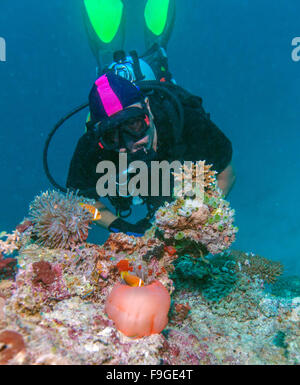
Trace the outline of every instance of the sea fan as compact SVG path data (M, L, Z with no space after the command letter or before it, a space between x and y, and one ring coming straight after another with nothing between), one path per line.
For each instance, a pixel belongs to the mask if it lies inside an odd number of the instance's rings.
M72 192L65 194L55 191L47 191L34 199L30 206L29 212L30 218L34 225L34 233L38 242L43 246L51 248L69 248L86 240L88 236L88 232L92 217L90 213L79 204L88 201ZM91 203L90 199L88 203Z

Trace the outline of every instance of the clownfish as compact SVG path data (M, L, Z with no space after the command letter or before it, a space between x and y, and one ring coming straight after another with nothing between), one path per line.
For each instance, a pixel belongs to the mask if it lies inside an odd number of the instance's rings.
M121 273L121 277L129 286L134 287L139 287L144 286L144 284L143 280L138 277L131 274L127 271L122 271Z
M84 203L79 203L83 208L90 212L93 216L92 222L93 221L97 221L101 219L101 215L98 209L91 205Z

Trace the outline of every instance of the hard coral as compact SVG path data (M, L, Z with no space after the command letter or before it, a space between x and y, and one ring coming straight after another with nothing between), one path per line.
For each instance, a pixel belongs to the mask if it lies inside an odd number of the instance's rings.
M6 240L4 241L0 239L0 253L7 254L11 254L16 250L20 247L19 246L20 234L16 231L15 230L12 234L8 234L5 232L4 232L0 234L0 238L6 237Z
M79 204L87 201L71 192L65 194L55 191L49 191L37 196L30 206L30 219L34 225L34 232L37 238L38 243L49 248L69 248L84 242L88 238L89 225L92 219L92 215Z
M193 163L191 163L190 168L188 165L184 164L181 169L181 173L174 173L175 180L184 184L184 193L188 194L195 193L197 189L202 192L205 190L210 195L214 195L216 187L216 177L215 179L216 171L211 171L212 165L206 165L204 161L200 161ZM182 185L180 186L177 187L182 187Z
M235 211L229 208L229 203L223 199L222 192L218 187L214 172L209 171L210 166L206 169L202 162L197 162L193 167L207 170L202 172L203 178L192 183L188 180L188 186L191 186L192 194L184 194L171 203L167 203L156 212L155 225L161 237L166 241L185 239L195 241L201 247L207 250L207 253L217 254L229 248L231 244L235 241L235 235L238 229L233 225ZM178 177L180 182L182 177Z
M280 262L276 262L257 255L245 253L237 250L230 251L230 257L234 259L236 263L236 270L244 272L251 277L257 276L262 279L268 283L274 283L280 275L282 275L284 267Z
M110 318L114 321L118 329L127 336L132 337L139 338L153 334L159 333L164 329L168 322L167 316L170 306L170 295L163 285L158 280L149 285L142 287L131 287L119 284L115 286L107 299L105 310Z
M212 258L206 262L204 260L188 255L184 255L173 262L175 269L171 277L173 279L176 289L179 290L183 288L199 290L205 299L209 301L218 301L228 295L233 290L236 279L235 271L226 268L226 264L221 264L218 260L216 261Z

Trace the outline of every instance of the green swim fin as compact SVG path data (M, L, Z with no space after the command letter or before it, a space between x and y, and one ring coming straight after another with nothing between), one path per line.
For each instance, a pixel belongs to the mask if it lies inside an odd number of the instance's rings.
M175 0L148 0L146 5L144 14L145 24L145 43L146 49L149 49L153 44L157 43L162 47L166 49L169 40L172 32L175 20L176 12Z
M125 24L124 5L122 0L83 0L83 11L84 21L89 41L90 46L100 68L103 64L103 59L105 62L105 55L110 55L115 51L123 48L125 36Z

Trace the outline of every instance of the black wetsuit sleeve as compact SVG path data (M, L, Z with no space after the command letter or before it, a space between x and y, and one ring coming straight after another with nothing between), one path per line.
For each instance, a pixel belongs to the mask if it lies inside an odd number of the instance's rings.
M70 164L68 176L67 181L67 188L71 188L79 191L79 195L80 194L92 199L98 199L99 197L96 191L97 178L96 169L97 165L100 160L99 155L99 151L96 146L94 142L88 135L84 135L78 142L76 149L74 153Z
M229 165L232 159L232 143L222 131L211 121L209 117L192 108L185 107L185 120L184 137L186 138L187 144L185 154L185 160L189 160L193 161L200 160L205 160L207 164L213 164L213 169L220 173Z

